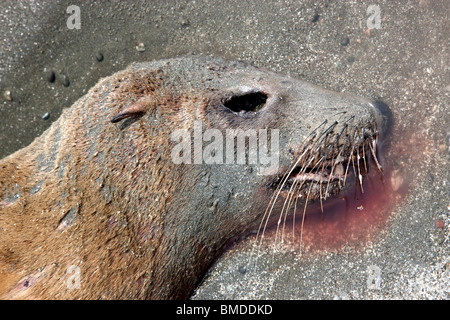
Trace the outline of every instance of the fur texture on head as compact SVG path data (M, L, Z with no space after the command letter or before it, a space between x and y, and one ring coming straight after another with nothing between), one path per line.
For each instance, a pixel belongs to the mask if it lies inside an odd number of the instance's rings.
M336 149L330 154L328 161L338 157L340 148L349 154L351 147L343 145L352 130L364 139L377 135L377 112L364 100L331 92L297 80L238 63L199 56L135 64L101 81L62 115L46 132L29 146L0 161L0 298L70 298L93 299L142 298L165 299L187 298L215 259L232 239L258 228L280 179L305 149L305 142L326 159L326 147L334 144ZM191 163L176 164L173 159L173 151L178 142L170 138L175 130L182 129L194 136L196 122L201 124L200 130L214 129L225 137L229 129L256 130L266 129L279 131L279 168L270 174L261 174L253 164L218 164L196 163L194 149ZM314 129L320 127L326 117L328 124L317 140L309 140ZM314 178L301 177L311 183L320 173L309 172ZM283 200L273 205L274 210L281 210ZM204 137L200 142L203 147L211 141Z

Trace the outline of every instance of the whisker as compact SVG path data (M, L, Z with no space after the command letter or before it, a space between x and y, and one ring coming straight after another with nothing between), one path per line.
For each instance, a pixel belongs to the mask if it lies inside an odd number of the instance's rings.
M296 198L296 192L300 190L303 184L303 183L295 190L291 192L293 193L289 195L289 201L285 216L284 215L284 219L282 233L283 239L284 237L284 233L286 224L286 220L288 215L288 212L292 205L292 202L294 202L294 206L293 217L295 218L296 209L296 204L298 200L299 197L297 196ZM298 181L294 181L293 185L292 185L291 189L293 189L293 187L297 187ZM294 200L295 197L295 202Z
M268 223L270 219L270 216L272 212L276 202L283 188L292 172L309 149L307 148L297 159L294 165L283 175L282 182L277 188L272 196L270 201L265 211L258 229L255 240L256 242L260 238L258 246L258 252L260 249L264 236L265 231L267 228ZM323 124L327 122L326 119ZM252 251L252 257L254 252Z
M371 151L372 157L378 169L381 173L383 172L382 167L379 163L377 158L375 150L376 150L376 139L374 140L371 139L372 145L370 142L369 145ZM373 143L373 148L372 146Z
M291 186L288 193L288 197L285 199L279 218L277 222L277 226L275 236L275 243L276 241L279 230L280 225L283 217L284 215L284 221L286 220L286 216L287 216L290 205L291 200L295 193L292 192L293 189L296 181L294 181L294 182ZM283 228L282 233L283 235L284 225L285 221L283 224ZM285 214L282 213L286 212L285 213ZM287 208L286 206L287 203ZM282 240L280 241L283 242ZM286 211L285 209L286 207ZM281 237L282 238L282 234Z
M303 237L304 223L306 214L306 210L308 203L311 190L313 184L311 183L309 188L305 202L302 218L301 228L300 233L300 248L299 246L300 256L302 253L302 243Z
M367 174L368 170L366 162L365 153L365 146L366 142L363 142L362 145L362 156L364 164L365 171ZM362 128L362 135L364 139L365 136L365 128Z
M322 182L320 179L319 184L319 196L320 202L321 212L323 213L324 211L323 206L323 202L322 187Z
M365 143L363 143L362 146L362 154L364 165L365 171L367 174L368 170L367 163L366 164L365 148Z
M332 167L330 174L328 178L327 184L325 192L325 201L328 196L328 191L332 176L333 175L335 166L333 164Z
M362 193L364 193L363 187L362 184L362 177L360 167L360 161L359 148L356 149L357 155L357 163L358 177L360 188Z
M350 160L352 162L352 166L354 175L356 178L356 174L354 162L354 157L355 143L352 143L352 148L351 148L349 160L347 166L345 179L347 177L347 171L350 164ZM354 134L352 140L354 141L356 138L357 131L355 130L357 129L355 126ZM344 181L344 186L345 184L345 180Z
M295 218L297 210L297 205L298 197L296 197L294 205L293 223L292 228L292 243L295 243Z
M276 223L270 234L274 237L272 259L274 259L277 243L283 244L288 242L289 217L292 213L292 239L294 243L300 239L300 254L309 247L303 242L308 226L306 221L309 203L320 201L320 209L323 214L327 207L326 200L336 194L346 186L347 178L353 174L349 171L353 169L355 194L356 196L359 192L356 184L359 184L360 191L364 193L363 183L372 166L371 157L381 173L382 168L377 158L377 132L373 133L373 127L369 129L351 124L355 117L354 115L346 118L343 112L339 120L332 123L325 120L303 139L303 141L299 147L295 146L295 153L289 149L290 153L294 155L292 160L281 173L267 184L274 191L261 219L256 235L254 250L261 250L266 232L272 223ZM302 214L300 230L300 236L296 235L299 231L299 214Z
M267 228L270 217L273 210L276 202L289 177L293 171L298 165L303 158L311 149L309 146L305 148L306 143L313 141L316 137L318 130L328 122L328 120L324 120L321 124L314 129L306 138L302 144L300 150L304 149L303 154L299 155L293 165L287 171L282 178L282 182L278 185L267 206L260 223L256 236L255 241L259 239L258 250L259 252L263 240L265 231ZM329 130L337 124L335 123L322 132L319 136L320 138ZM309 145L313 145L312 146L316 145L320 146L317 140Z
M351 157L352 166L353 170L353 173L355 177L355 180L357 176L355 166L354 160L354 156L353 152L352 152ZM352 148L352 150L353 151L354 148Z

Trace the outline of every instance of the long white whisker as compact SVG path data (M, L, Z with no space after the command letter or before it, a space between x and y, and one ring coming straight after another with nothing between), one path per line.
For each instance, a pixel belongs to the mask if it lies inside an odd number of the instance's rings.
M381 173L383 172L382 167L378 161L375 150L376 150L376 139L371 141L373 142L368 144L370 148L373 159L374 160L376 165L378 169ZM372 144L375 145L372 148Z
M303 234L305 218L306 214L306 210L308 203L311 190L313 184L311 183L309 188L305 202L302 218L301 228L300 233L300 248L299 246L300 252L300 256L302 253L302 246Z

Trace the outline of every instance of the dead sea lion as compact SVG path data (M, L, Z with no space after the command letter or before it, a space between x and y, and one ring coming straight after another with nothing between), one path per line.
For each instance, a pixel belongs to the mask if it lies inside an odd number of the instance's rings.
M329 91L307 83L240 63L202 56L190 56L175 59L133 64L126 69L102 80L70 108L29 146L0 161L0 298L8 299L183 299L188 297L213 262L232 239L265 226L274 214L294 202L300 208L307 202L322 201L334 194L345 191L345 180L352 170L357 178L363 175L363 162L371 153L375 160L377 144L389 120L388 110L364 99ZM252 138L257 135L258 161L262 159L263 149L276 156L273 164L250 163ZM238 150L238 141L243 136L248 150ZM247 159L244 165L238 161L243 151ZM221 136L224 149L219 150Z

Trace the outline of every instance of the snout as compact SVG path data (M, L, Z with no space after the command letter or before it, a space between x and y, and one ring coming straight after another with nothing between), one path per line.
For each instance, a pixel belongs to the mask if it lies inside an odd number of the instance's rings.
M380 100L377 100L370 102L370 104L373 108L375 111L377 126L380 135L384 136L383 137L387 136L390 132L392 128L393 122L393 116L391 111L387 105L387 104Z

